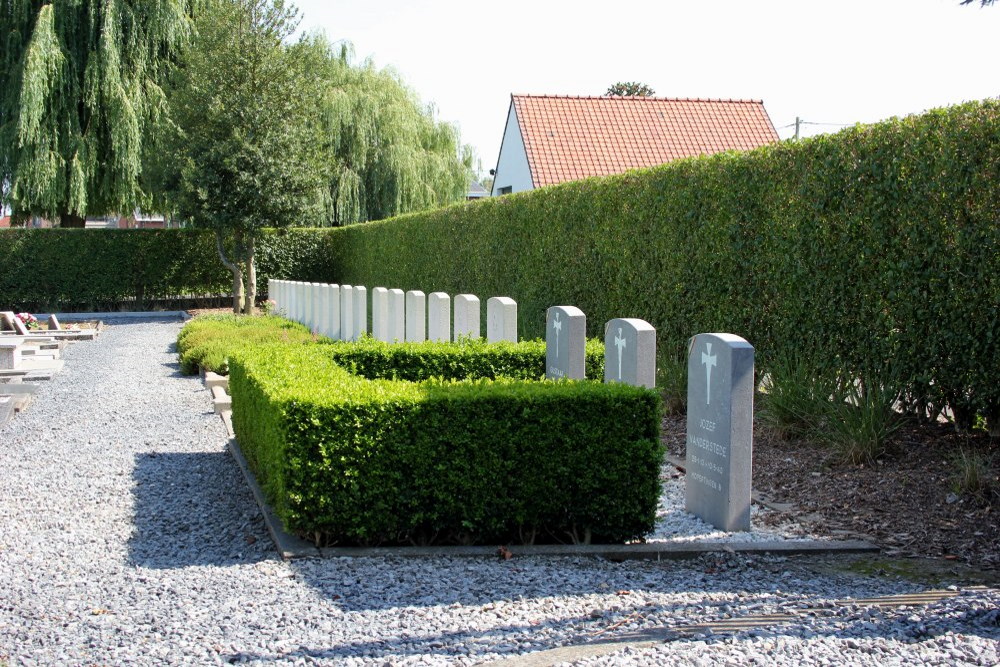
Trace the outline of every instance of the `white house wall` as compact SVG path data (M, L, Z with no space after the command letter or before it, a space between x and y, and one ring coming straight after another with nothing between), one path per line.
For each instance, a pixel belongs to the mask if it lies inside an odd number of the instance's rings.
M517 192L534 189L533 184L523 141L513 101L510 106L507 123L496 170L491 196L497 196L502 187L511 187L511 192Z

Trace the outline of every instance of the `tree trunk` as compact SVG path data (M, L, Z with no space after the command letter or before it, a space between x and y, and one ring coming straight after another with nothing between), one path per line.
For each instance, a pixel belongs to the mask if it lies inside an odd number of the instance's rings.
M254 314L257 291L256 282L256 270L254 257L255 251L255 243L252 236L247 239L244 247L245 251L245 264L246 268L245 277L245 281L246 285L245 290L244 313L248 315Z
M243 276L238 261L231 261L227 258L223 244L222 232L216 229L215 234L217 251L222 262L226 268L230 270L233 275L233 312L239 314L241 310L243 298ZM237 253L240 244L237 241Z
M61 212L59 218L59 226L62 228L77 228L81 229L85 227L86 218L75 214L67 212Z

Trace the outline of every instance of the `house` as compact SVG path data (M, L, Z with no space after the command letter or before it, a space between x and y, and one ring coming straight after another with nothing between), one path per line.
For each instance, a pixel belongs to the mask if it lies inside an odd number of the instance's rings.
M651 97L595 97L532 95L512 95L491 195L496 196L589 177L621 173L629 169L656 166L679 158L711 154L728 150L748 150L780 140L761 100L674 99Z
M478 180L472 180L469 185L466 195L466 200L471 201L476 200L490 196L490 194Z

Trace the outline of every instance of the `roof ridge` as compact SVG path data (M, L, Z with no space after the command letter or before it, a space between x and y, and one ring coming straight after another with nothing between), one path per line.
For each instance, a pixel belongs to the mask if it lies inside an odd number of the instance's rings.
M638 100L683 102L710 102L733 103L748 103L763 104L763 100L756 98L716 98L682 97L640 96L616 96L582 95L536 94L527 94L511 93L512 98L558 99L601 100L613 100L617 99Z

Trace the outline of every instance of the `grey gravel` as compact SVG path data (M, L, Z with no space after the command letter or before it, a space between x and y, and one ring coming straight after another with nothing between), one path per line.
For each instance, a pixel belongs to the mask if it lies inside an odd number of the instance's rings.
M41 390L28 410L0 429L0 665L187 665L191 664L344 665L473 664L638 632L667 631L695 623L752 615L814 610L791 623L736 633L677 637L645 650L625 647L597 659L581 655L575 664L998 664L998 592L970 591L930 606L886 610L831 602L920 590L915 584L847 575L815 575L792 561L774 557L708 556L685 562L613 562L580 558L515 558L511 561L454 559L339 559L284 562L276 558L255 504L225 446L224 429L198 379L179 376L173 344L180 322L114 322L97 341L76 343L66 349L66 368Z

